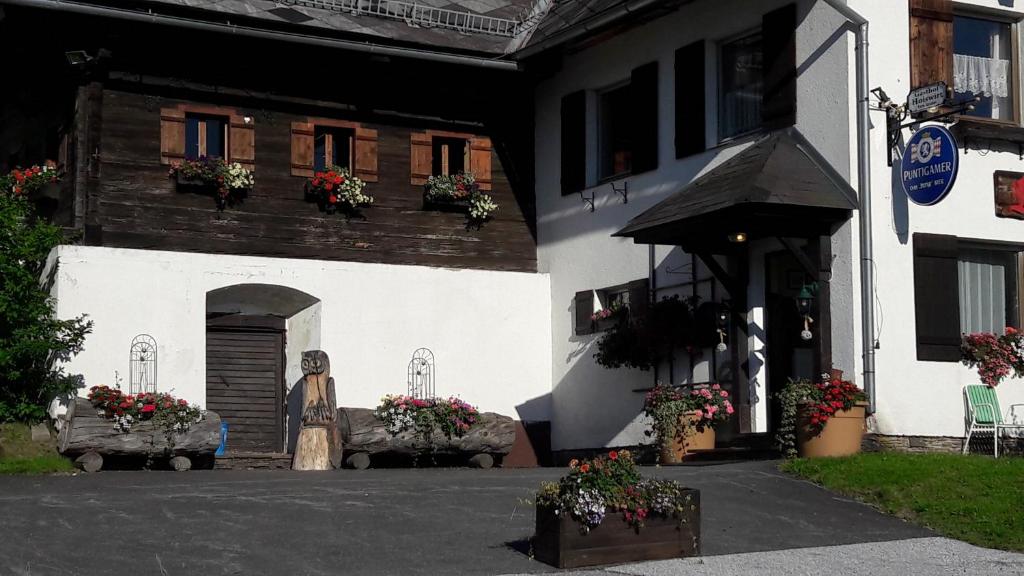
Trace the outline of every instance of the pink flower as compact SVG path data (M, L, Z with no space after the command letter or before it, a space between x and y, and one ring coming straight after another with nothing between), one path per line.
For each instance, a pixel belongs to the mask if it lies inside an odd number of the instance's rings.
M723 390L721 392L720 390L720 395L722 398L726 398L729 396L727 392Z
M704 413L700 410L696 410L695 413L696 418L700 419L704 418Z
M721 388L720 384L716 384L718 383L714 384L713 383L712 388L713 390L717 390L721 389Z
M707 389L701 389L700 394L704 397L709 399L712 397L711 392Z
M732 414L734 413L734 409L731 405L727 405L726 408L726 413L728 414Z

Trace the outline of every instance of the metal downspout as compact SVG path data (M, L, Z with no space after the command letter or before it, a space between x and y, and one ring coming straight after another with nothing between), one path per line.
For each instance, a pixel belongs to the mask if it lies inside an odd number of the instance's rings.
M182 27L197 30L234 34L250 37L341 49L380 55L433 61L507 71L518 71L518 62L424 50L396 47L370 43L268 30L224 23L217 23L118 8L98 6L64 0L0 0L0 5L4 4L87 15L107 17L139 22Z
M858 176L860 255L862 330L863 364L863 376L864 388L869 400L868 413L874 413L876 409L875 366L874 273L871 197L870 128L869 113L870 109L869 66L869 27L868 20L848 6L844 0L823 0L858 27L855 33L856 49L856 73Z

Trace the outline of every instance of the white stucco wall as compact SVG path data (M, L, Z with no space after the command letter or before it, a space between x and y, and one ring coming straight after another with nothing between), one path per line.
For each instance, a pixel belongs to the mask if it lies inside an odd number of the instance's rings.
M633 390L653 383L653 375L629 370L606 370L594 364L595 336L573 336L573 296L578 291L612 286L648 276L648 247L609 237L631 219L741 149L744 143L715 149L677 161L674 149L674 50L700 39L708 40L708 78L693 78L694 86L705 86L709 103L715 103L716 42L757 28L764 13L788 3L784 0L699 2L566 58L559 73L541 83L536 90L536 157L539 266L551 276L553 399L553 449L559 450L633 444L647 441L639 415L642 408L642 395ZM563 96L579 89L596 90L628 79L631 69L656 59L659 63L659 169L627 178L630 198L625 204L607 183L585 191L596 195L595 210L592 214L577 195L563 197L560 192L560 101ZM805 0L799 1L797 42L798 84L798 128L844 175L849 172L848 103L848 41L841 18L826 6ZM835 330L848 330L854 319L850 307L835 310ZM835 235L833 252L849 254L850 232L848 226ZM833 298L839 303L851 301L852 285L833 286ZM667 247L657 247L656 262L661 272L673 251ZM853 350L837 355L837 364L852 366ZM714 133L716 112L709 107L709 139ZM678 275L657 280L662 284L689 279ZM837 260L836 266L851 266L848 257ZM850 270L837 271L838 278L849 279ZM680 370L676 382L685 381L686 372Z
M959 237L1024 243L1024 222L994 216L993 171L1000 170L1024 171L1024 164L1015 152L988 151L988 142L980 149L972 147L965 156L961 147L960 172L951 194L936 206L924 207L910 203L900 187L898 175L887 168L883 112L872 113L874 259L876 267L878 332L879 348L876 353L878 411L874 420L877 431L888 434L964 436L962 386L980 383L976 372L960 364L945 362L920 362L916 360L912 235L916 232L955 235ZM850 0L849 4L870 20L871 87L880 86L896 101L904 101L910 89L909 18L907 3L882 0ZM971 0L957 3L958 8L978 7L1021 19L1022 5L1004 0ZM997 389L1003 406L1024 402L1024 382L1009 379ZM934 310L936 314L957 314L957 310Z
M321 300L288 320L286 375L290 387L302 376L298 364L302 350L319 347L329 353L340 405L373 408L386 393L405 393L407 364L417 347L432 348L437 361L436 394L456 395L486 411L495 411L525 420L548 420L551 373L548 275L538 274L202 254L73 246L55 248L57 267L54 290L59 318L88 314L95 326L82 351L68 366L70 372L84 374L87 386L114 383L114 371L126 376L130 340L138 333L152 334L159 346L158 389L205 404L206 293L212 290L239 284L277 284L299 290Z

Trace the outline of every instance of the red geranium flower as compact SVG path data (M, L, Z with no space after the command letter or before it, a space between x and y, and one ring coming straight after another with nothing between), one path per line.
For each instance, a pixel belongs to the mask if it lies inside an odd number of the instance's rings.
M331 204L336 204L338 200L337 196L333 194L331 194L328 198L328 202Z
M613 450L614 451L610 451L608 455L610 460L614 461L618 459L618 452Z

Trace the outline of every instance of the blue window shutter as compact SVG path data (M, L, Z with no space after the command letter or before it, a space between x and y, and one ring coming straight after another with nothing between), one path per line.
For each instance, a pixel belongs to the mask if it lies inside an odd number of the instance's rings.
M185 157L188 159L197 159L199 156L199 144L198 140L199 128L199 118L188 116L190 117L186 117L185 128Z

